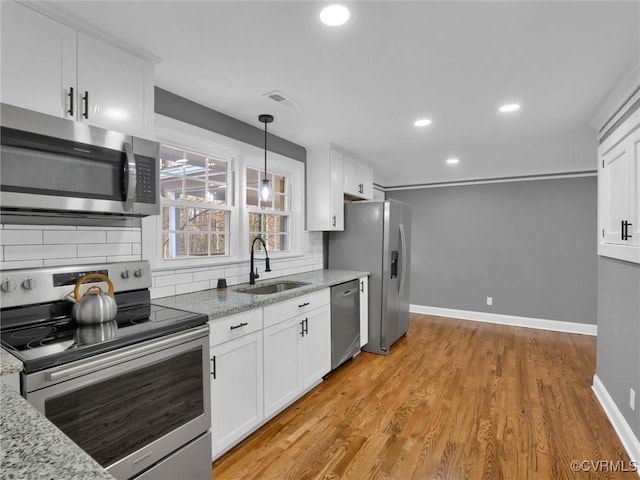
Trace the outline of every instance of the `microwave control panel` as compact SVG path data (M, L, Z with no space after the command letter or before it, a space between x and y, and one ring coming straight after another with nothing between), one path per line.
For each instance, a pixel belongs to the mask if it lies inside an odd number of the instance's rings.
M136 158L136 202L141 203L146 203L151 204L155 203L156 195L155 189L156 187L156 159L137 155Z

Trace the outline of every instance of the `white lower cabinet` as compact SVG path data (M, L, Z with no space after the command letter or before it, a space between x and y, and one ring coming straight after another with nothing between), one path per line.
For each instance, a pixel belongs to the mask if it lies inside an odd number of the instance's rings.
M265 329L264 334L265 413L267 417L280 410L298 397L302 390L302 350L301 346L302 322L297 316L288 320Z
M331 356L330 305L327 304L301 315L289 319L265 329L264 334L265 400L265 417L269 417L291 403L309 388L318 383L331 369Z
M238 337L210 347L211 371L212 457L216 458L238 442L264 421L263 399L263 351L262 310L258 310L222 319L215 325L223 325L231 334L237 332ZM260 330L242 335L242 328L251 330L259 325ZM212 334L219 333L220 328L212 328ZM249 322L254 320L254 326ZM213 337L211 343L216 342ZM220 338L219 334L214 338Z
M321 380L323 376L331 370L331 338L330 305L326 305L308 313L304 319L304 334L301 338L302 354L302 386L303 390L312 386Z
M212 448L212 459L216 458L236 444L276 413L285 408L318 383L331 370L331 313L329 288L238 314L210 321Z

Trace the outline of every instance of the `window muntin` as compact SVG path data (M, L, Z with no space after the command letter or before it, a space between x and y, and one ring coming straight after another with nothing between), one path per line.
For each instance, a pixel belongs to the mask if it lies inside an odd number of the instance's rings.
M228 178L229 162L224 159L181 149L167 145L161 145L160 154L161 201L162 205L162 239L161 252L163 260L190 257L209 257L227 255L229 251L228 244L230 229L230 211L227 207Z

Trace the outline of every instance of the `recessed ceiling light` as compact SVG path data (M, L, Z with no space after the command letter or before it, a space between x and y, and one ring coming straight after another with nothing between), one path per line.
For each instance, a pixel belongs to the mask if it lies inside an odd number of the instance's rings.
M458 158L450 158L446 160L446 163L452 165L460 163Z
M512 112L516 111L520 109L520 105L518 104L508 104L501 106L498 111L505 113Z
M429 119L425 119L420 119L414 122L414 125L420 127L427 126L431 124L433 122Z
M326 7L321 11L320 16L321 21L326 25L331 26L338 26L343 24L347 22L350 16L350 12L345 6L337 4L333 4Z

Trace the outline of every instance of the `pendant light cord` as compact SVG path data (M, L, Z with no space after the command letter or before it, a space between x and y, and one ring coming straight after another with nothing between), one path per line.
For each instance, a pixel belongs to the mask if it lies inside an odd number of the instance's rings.
M264 159L265 157L264 166L265 164L264 171L264 178L266 181L267 177L267 123L265 120L264 139Z

